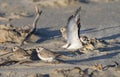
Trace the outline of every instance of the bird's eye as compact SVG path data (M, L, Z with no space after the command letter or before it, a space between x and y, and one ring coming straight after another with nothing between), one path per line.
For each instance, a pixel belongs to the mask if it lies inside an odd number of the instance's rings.
M65 31L64 27L62 30L63 31Z
M14 47L13 49L15 50L17 48Z
M13 48L12 51L15 51L15 48Z
M37 48L37 50L40 50L40 48Z

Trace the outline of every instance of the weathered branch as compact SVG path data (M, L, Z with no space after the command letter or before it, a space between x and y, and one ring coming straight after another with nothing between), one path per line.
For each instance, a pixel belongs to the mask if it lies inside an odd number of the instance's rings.
M42 12L43 11L39 11L39 10L36 6L36 9L35 7L37 15L32 25L32 27L25 38L24 39L21 43L22 46L24 44L24 40L25 42L36 30L37 23L39 19Z
M10 18L2 17L0 15L0 20L6 21L10 21L11 19Z

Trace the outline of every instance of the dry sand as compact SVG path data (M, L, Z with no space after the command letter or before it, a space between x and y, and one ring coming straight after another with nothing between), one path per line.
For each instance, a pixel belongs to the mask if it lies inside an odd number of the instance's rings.
M66 53L66 54L71 51L60 48L64 43L59 30L61 26L66 26L68 17L73 14L76 9L80 6L82 7L81 14L81 23L82 25L81 30L81 34L90 37L95 37L99 39L108 41L111 45L106 46L108 47L101 48L98 50L91 51L91 53L87 54L76 55L72 55L72 57L65 59L64 60L65 64L51 64L45 63L39 60L38 61L38 57L33 59L36 60L31 63L25 63L20 65L2 66L0 68L0 77L43 77L39 74L43 74L47 75L44 77L49 77L52 72L56 69L64 68L65 69L76 67L76 66L82 68L82 70L89 69L89 76L84 76L84 77L120 77L120 69L118 70L117 71L115 67L110 67L109 69L105 70L100 70L93 67L98 64L102 64L104 66L110 65L114 65L116 60L119 64L120 62L120 9L120 1L118 0L104 0L106 1L100 0L79 0L78 2L74 2L74 0L69 0L72 2L64 2L66 0L63 0L62 4L62 0L60 0L61 2L56 4L55 0L46 0L47 4L45 2L41 2L44 0L0 0L0 16L7 18L8 18L13 15L16 16L16 15L20 17L13 17L11 21L7 21L3 19L0 20L0 24L12 24L17 26L21 26L25 25L32 24L33 21L35 17L35 13L34 6L37 5L43 12L38 23L37 24L37 30L35 34L39 37L39 39L37 38L32 38L33 41L36 40L36 43L32 43L24 45L23 47L27 49L35 48L37 46L43 46L52 50L56 52L62 53ZM14 44L7 43L5 44L0 44L0 48L6 47L11 48L7 50L10 51ZM94 76L92 73L94 70L99 70L93 74L95 74ZM6 52L0 51L1 53L0 54L4 54ZM2 60L0 57L0 62L1 64ZM78 77L83 77L82 75Z

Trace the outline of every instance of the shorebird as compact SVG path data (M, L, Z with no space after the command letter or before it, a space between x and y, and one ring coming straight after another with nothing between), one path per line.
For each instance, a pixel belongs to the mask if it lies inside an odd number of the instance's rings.
M40 59L45 62L53 62L57 61L56 58L61 54L58 54L52 51L47 49L40 46L36 48L36 51L39 58Z
M81 35L80 40L84 45L88 43L88 37L86 36L82 36Z
M61 33L63 38L66 40L67 40L67 31L65 27L61 27L60 30Z
M61 27L60 30L61 33L63 38L66 40L67 40L67 31L66 27ZM84 36L80 36L80 38L79 38L82 43L85 44L88 42L88 37L83 35Z
M32 61L30 59L30 54L28 53L23 49L18 46L16 46L12 48L12 52L10 52L8 53L13 53L6 58L10 59L0 64L0 66L9 65L10 65L13 64L11 65L16 64L21 64L27 62L27 63Z
M26 51L20 47L18 46L16 46L12 48L13 54L13 55L9 57L11 59L21 61L21 60L25 60L30 59L30 54L26 52L28 51Z
M61 47L64 48L72 50L76 50L82 48L83 46L79 38L80 38L80 26L81 28L80 19L80 13L79 13L81 9L81 7L77 9L74 15L70 16L68 20L67 27L67 44L66 44L63 46Z
M87 51L88 50L92 50L96 48L93 46L93 38L92 40L87 37L88 36L82 35L81 35L79 39L82 44L83 45L82 50ZM67 39L67 29L65 27L61 27L60 30L62 34L62 36L66 41ZM96 42L95 39L94 42ZM91 43L91 41L92 41L92 42Z

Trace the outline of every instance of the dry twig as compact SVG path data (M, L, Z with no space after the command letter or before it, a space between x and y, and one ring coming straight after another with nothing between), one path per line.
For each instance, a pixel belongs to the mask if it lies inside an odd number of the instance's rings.
M36 6L36 9L35 7L37 15L34 21L30 30L27 35L23 40L20 45L20 46L24 44L24 40L25 42L36 30L37 23L39 19L42 12L43 11L39 11L39 10Z

